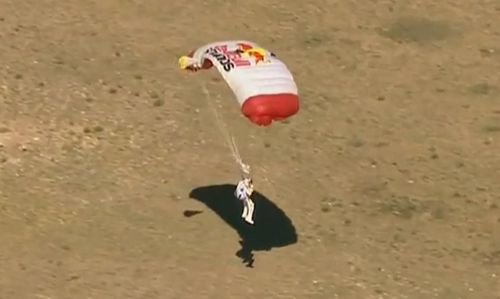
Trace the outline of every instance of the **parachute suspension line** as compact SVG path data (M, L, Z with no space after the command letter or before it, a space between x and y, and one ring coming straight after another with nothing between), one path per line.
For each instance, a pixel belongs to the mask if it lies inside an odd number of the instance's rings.
M210 94L208 90L204 84L203 86L203 90L206 96L207 101L209 106L213 113L218 126L220 131L224 138L226 143L229 147L234 158L238 164L242 161L241 157L234 138L229 132L226 125L225 124L220 117L220 116L215 107L211 99Z
M230 149L233 157L240 168L240 170L244 176L250 178L251 174L250 166L244 163L242 159L239 151L234 137L232 136L227 128L227 126L222 120L213 103L209 92L205 85L206 84L202 84L202 88L207 100L209 106L213 113L218 126L221 133L226 143Z

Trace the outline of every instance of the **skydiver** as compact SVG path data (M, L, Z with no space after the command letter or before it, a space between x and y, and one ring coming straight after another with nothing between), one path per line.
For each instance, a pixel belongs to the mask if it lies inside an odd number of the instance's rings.
M245 164L241 163L242 178L239 182L234 193L235 197L243 203L243 211L241 217L248 223L253 225L254 223L253 217L255 205L251 197L253 194L254 189L250 166Z

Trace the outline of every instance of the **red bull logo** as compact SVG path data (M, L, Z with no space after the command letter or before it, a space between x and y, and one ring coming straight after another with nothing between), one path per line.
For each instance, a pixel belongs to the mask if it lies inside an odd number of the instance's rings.
M249 57L253 57L255 61L255 65L261 62L266 62L266 52L263 48L254 47L251 45L243 43L238 43L238 52Z

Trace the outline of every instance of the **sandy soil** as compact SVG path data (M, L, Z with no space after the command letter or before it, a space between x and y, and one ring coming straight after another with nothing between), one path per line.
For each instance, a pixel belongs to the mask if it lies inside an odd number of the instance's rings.
M500 299L500 139L500 3L496 1L391 1L387 0L333 1L206 1L113 0L20 1L0 0L0 233L0 299L217 298L386 299ZM193 74L181 73L176 66L178 56L209 41L236 38L255 40L278 54L293 71L301 92L302 111L287 122L260 129L241 117L231 92L215 71ZM237 138L243 156L255 167L259 224L253 229L243 226L229 191L239 176L201 90L202 81L207 84L223 118ZM253 252L253 269L244 266L249 260Z

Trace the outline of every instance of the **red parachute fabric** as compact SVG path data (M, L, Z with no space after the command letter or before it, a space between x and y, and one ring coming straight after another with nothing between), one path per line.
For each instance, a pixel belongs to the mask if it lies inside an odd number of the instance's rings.
M294 94L273 94L269 95L259 95L247 98L241 108L241 112L253 123L260 126L268 126L274 121L279 121L287 118L299 112L299 97Z

